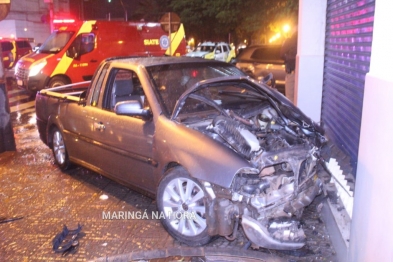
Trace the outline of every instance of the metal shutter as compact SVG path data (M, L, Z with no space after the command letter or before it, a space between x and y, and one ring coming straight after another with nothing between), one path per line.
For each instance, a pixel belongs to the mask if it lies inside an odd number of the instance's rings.
M356 171L363 99L365 80L365 75L369 72L373 27L375 0L328 0L327 7L324 73L322 108L321 119L326 129L326 133L333 143L350 156L351 165L354 173Z

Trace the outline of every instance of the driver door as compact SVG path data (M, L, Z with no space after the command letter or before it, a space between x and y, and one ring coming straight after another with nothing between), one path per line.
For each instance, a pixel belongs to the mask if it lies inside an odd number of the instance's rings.
M217 45L216 49L215 50L215 60L224 61L225 61L225 54L222 49L222 46L221 45Z
M71 77L80 77L77 79L72 79L72 82L79 82L91 80L94 73L100 61L97 59L96 44L96 35L93 33L82 33L75 38L73 43L70 46L66 54L72 58L72 63L68 68L66 74Z
M135 186L151 192L155 192L155 186L153 182L153 170L156 164L152 159L152 155L154 128L154 122L136 117L117 115L114 111L114 106L119 102L130 100L137 100L147 105L144 94L143 89L135 72L127 69L112 68L106 86L105 93L102 97L101 103L97 103L101 110L94 111L91 117L93 129L91 133L92 140L95 141L96 153L91 156L92 164L104 171L114 178L127 184Z

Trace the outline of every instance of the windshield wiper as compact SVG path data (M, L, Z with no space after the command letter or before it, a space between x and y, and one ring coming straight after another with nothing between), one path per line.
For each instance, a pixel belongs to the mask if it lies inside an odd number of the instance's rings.
M213 107L226 116L229 116L228 113L219 106L213 101L212 100L200 95L192 94L191 93L189 97L197 100L207 104Z
M231 95L239 97L248 98L254 98L256 97L262 99L267 99L267 97L258 93L251 91L235 91L221 90L217 93L222 94Z

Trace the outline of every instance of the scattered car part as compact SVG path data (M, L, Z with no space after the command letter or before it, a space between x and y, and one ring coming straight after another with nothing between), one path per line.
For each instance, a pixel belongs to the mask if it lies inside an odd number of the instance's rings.
M70 254L74 254L77 250L79 246L79 242L78 240L74 240L71 245L71 247L67 249L67 250L62 253L62 257L63 255L64 257Z
M56 235L52 241L53 245L53 251L56 253L63 253L68 252L65 254L67 254L72 251L71 248L75 248L79 245L79 241L77 240L78 234L82 231L82 227L79 223L77 228L72 230L68 229L66 225L64 225L62 232Z
M0 217L0 223L6 223L22 219L24 217L22 216L20 217L7 218L5 217Z

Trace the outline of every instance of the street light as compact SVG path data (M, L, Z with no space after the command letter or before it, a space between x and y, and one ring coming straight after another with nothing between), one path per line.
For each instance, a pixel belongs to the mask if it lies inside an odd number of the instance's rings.
M190 47L194 47L195 43L195 42L194 38L191 38L188 43L188 44Z
M284 37L288 37L289 33L291 29L289 25L287 24L286 23L283 27L283 29Z
M287 24L286 23L283 27L283 31L284 33L288 33L290 30L290 26Z

